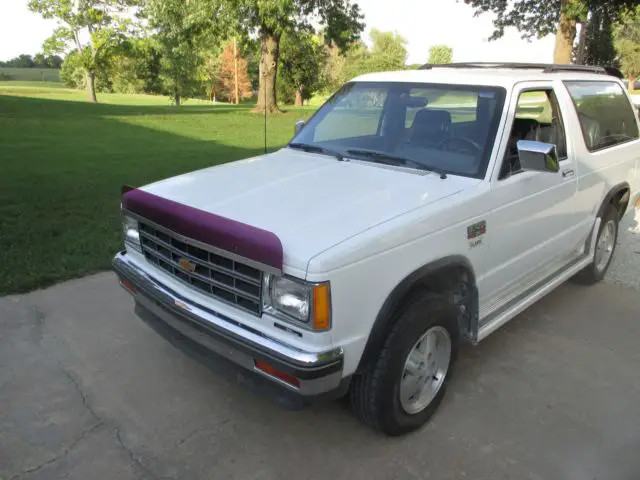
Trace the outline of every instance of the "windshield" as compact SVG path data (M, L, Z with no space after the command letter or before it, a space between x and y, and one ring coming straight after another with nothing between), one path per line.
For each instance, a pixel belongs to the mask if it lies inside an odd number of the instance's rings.
M298 134L291 141L292 146L304 146L342 156L370 161L382 161L387 156L396 160L406 159L406 165L412 168L424 167L436 171L483 178L493 145L506 93L505 89L497 87L385 82L356 82L346 84L321 107Z

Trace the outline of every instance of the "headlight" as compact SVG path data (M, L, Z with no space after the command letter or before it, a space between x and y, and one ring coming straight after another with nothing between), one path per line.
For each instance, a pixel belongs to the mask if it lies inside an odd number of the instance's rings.
M124 241L126 245L130 246L139 251L141 250L140 239L138 224L137 220L125 214L123 217L123 231Z
M328 283L310 283L295 279L271 275L265 275L264 306L266 311L284 319L302 323L315 330L328 330L331 326L330 289Z

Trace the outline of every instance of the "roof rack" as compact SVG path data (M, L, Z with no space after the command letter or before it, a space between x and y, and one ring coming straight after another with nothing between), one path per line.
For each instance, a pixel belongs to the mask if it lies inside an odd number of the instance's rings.
M520 63L481 62L458 62L447 64L424 64L418 69L423 70L427 70L435 68L494 68L517 69L532 69L541 70L545 73L562 72L576 72L593 73L609 75L622 79L624 76L620 70L614 67L608 67L585 65L563 64Z

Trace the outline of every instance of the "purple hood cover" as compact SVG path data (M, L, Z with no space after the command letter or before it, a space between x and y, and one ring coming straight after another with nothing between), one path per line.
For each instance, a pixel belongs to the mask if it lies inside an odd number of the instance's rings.
M158 196L142 190L124 186L122 200L124 209L184 236L235 254L271 267L281 271L283 267L283 250L281 241L274 233L201 210Z

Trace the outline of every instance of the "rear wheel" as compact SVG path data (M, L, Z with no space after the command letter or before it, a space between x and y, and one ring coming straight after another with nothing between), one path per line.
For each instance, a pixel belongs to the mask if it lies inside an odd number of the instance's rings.
M613 205L610 205L603 216L596 241L593 262L578 273L573 279L578 283L589 285L597 283L603 279L611 263L615 250L617 244L619 212Z
M402 435L417 429L426 423L436 411L445 394L446 389L456 357L459 337L456 310L443 296L429 293L417 297L400 313L377 358L367 372L354 378L350 392L352 407L361 421L390 436Z

